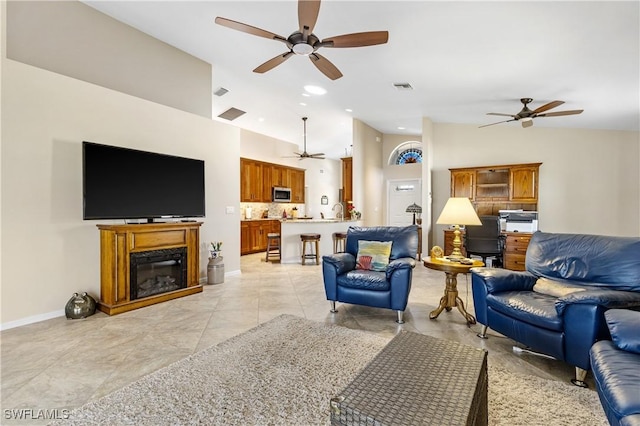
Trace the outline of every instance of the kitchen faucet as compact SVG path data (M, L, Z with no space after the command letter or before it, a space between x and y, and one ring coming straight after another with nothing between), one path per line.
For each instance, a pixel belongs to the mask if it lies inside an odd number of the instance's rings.
M340 213L336 213L336 217L338 220L338 218L342 220L343 218L344 220L343 205L340 203L336 203L332 208L331 210L333 211L337 208L335 207L340 207Z

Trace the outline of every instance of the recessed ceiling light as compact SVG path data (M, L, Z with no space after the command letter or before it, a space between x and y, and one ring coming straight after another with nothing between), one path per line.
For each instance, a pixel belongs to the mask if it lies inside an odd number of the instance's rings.
M346 109L345 110L345 111L350 113L354 111L353 110L349 108L348 108Z
M323 95L327 93L327 90L321 87L312 85L307 85L303 87L306 92L316 95Z
M303 102L300 102L299 105L304 106L308 105L307 104Z
M400 126L398 126L397 129L400 130L404 130L407 128Z
M302 96L306 97L310 97L311 95L308 93L302 93Z
M265 120L265 118L263 117L259 117L258 120L260 122L264 122Z

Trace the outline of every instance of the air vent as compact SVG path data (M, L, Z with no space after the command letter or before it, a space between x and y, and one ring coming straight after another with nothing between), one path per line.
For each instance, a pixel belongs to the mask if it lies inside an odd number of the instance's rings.
M408 83L393 83L394 87L398 90L413 90L413 87Z
M246 112L232 107L221 114L217 117L222 118L230 121L234 120L244 114Z
M219 97L224 95L229 92L228 91L228 90L222 87L220 87L213 92L214 95Z

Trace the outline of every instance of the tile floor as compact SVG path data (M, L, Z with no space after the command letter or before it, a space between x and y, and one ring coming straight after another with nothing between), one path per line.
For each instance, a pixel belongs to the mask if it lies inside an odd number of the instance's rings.
M241 274L225 278L224 284L206 285L203 292L110 317L100 312L86 319L69 321L63 317L0 332L2 424L32 424L7 420L5 410L24 408L53 410L74 408L122 387L153 371L285 313L319 321L389 336L402 329L458 341L472 346L487 348L491 362L514 371L567 382L574 376L573 368L561 362L530 355L516 355L512 353L513 341L491 332L488 341L475 337L480 325L467 326L463 317L457 310L445 311L435 320L428 319L429 312L436 308L444 289L445 273L427 269L419 262L414 271L413 284L403 326L395 323L396 315L394 311L351 305L338 304L339 313L331 314L324 293L321 266L265 263L262 254L242 256ZM473 308L469 277L459 274L458 285L460 296L471 313Z

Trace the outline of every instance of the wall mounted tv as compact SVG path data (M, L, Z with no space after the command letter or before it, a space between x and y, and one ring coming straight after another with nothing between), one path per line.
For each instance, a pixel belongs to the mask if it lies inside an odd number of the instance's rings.
M152 223L156 218L173 217L205 217L205 184L204 161L83 141L83 216L84 220L95 219L146 219Z

